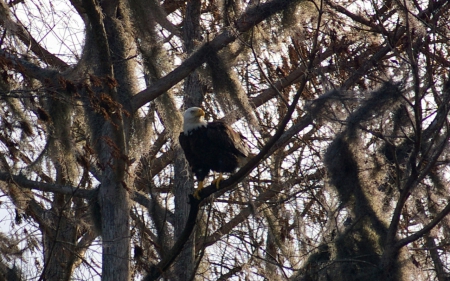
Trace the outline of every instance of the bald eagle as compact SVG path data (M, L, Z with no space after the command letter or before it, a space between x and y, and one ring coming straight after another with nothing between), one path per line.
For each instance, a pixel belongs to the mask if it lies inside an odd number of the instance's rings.
M223 122L207 122L203 119L206 113L200 108L196 107L191 107L185 111L184 116L183 132L180 133L179 142L182 148L192 170L199 182L198 187L194 194L195 198L200 199L199 192L203 188L204 180L211 170L219 173L219 177L213 181L218 189L220 181L223 179L223 173L231 173L242 164L242 160L249 156L249 148L245 142L245 138L239 133L235 131L228 125Z

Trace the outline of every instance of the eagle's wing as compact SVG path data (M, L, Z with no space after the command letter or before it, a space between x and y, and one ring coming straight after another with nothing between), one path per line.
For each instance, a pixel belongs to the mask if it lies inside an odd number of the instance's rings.
M239 133L234 131L231 127L223 122L209 122L208 125L207 136L209 141L215 145L222 147L229 150L234 154L241 157L247 157L249 153L249 148L246 142L244 137Z
M192 168L193 163L192 162L194 157L190 142L188 138L184 133L185 132L181 132L179 136L179 141L180 145L184 151L185 157L189 163L189 164Z

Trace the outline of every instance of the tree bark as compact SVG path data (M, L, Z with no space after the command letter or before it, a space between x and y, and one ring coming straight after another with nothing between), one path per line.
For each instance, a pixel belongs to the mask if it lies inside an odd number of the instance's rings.
M193 190L194 182L189 171L191 169L184 158L184 154L178 145L178 152L174 162L175 182L174 188L175 202L175 223L174 227L175 241L179 238L185 227L189 214L190 209L188 196ZM186 12L184 22L184 32L183 36L185 49L189 55L194 50L195 44L198 40L199 32L199 27L201 0L188 1L186 8ZM173 276L176 280L184 281L185 280L190 280L195 268L194 235L191 235L177 259L174 265ZM195 70L185 79L184 89L187 94L185 96L185 108L202 105L203 97L200 83L197 72Z

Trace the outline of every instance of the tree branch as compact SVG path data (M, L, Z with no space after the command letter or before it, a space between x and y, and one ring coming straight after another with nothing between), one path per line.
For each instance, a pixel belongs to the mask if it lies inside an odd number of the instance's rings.
M52 69L42 68L24 59L18 57L4 50L0 50L0 55L7 60L1 60L0 64L11 64L8 66L11 66L19 72L25 74L25 75L36 79L46 84L52 83L50 85L56 88L60 88L58 79L55 79L59 73L58 71Z
M29 33L23 26L18 24L11 19L10 16L8 7L4 1L0 0L0 11L3 16L4 17L0 17L0 22L3 26L7 25L9 30L19 38L25 45L29 47L32 52L39 58L50 66L54 67L62 71L66 70L68 67L67 63L63 61L53 54L48 51L39 44Z
M93 189L88 190L71 186L66 186L50 183L46 183L29 180L25 176L21 175L14 175L4 172L0 172L0 181L8 182L12 181L22 188L33 190L37 190L45 192L52 192L56 194L72 195L74 197L88 199L92 198L92 194L97 190ZM153 203L145 195L138 191L134 191L131 195L131 199L137 203L149 209ZM169 218L168 220L173 223L173 215L170 211L168 214Z
M51 183L45 183L28 180L25 176L21 175L13 175L9 173L4 172L0 172L0 180L3 181L8 182L12 181L17 184L21 187L33 190L37 190L45 192L51 192L61 194L72 195L76 197L85 198L90 198L93 190L82 189L70 186L64 186Z
M420 230L413 234L407 237L400 240L396 243L395 242L394 248L398 250L402 247L420 238L427 233L439 223L446 216L450 213L450 203L448 203L446 207L438 214L436 216L434 219Z
M190 195L190 203L191 205L187 221L186 226L176 242L168 254L156 265L151 268L147 276L142 280L146 281L157 280L161 275L164 272L168 269L175 260L182 250L185 244L188 240L196 224L197 214L198 214L200 201L194 199L192 195Z

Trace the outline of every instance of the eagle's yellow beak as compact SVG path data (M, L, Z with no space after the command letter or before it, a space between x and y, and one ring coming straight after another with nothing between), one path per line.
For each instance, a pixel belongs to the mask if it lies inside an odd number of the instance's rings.
M204 110L203 110L200 108L199 108L195 115L195 116L200 117L201 116L205 116L205 114Z

